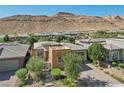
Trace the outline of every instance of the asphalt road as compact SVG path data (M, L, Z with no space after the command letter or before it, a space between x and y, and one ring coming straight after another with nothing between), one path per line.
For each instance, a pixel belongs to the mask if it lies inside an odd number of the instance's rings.
M0 73L0 87L14 87L15 85L16 80L15 75L15 71L11 71L9 72L4 72Z

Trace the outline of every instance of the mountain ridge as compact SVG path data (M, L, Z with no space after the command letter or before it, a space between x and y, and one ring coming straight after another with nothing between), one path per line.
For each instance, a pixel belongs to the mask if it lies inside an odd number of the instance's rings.
M74 14L65 12L58 12L52 16L42 15L17 15L1 18L0 19L0 34L6 34L21 33L26 33L43 32L55 32L72 31L76 31L93 30L115 30L124 29L124 16L117 16L119 15L113 16L107 16L103 17L99 16L95 16L79 15Z

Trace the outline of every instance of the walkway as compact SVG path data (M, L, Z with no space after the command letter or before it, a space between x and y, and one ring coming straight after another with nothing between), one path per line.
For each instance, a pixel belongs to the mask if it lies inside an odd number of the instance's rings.
M95 86L99 87L104 86L119 86L121 83L118 81L114 79L108 75L107 75L102 71L97 68L91 64L90 63L86 63L84 67L83 68L84 70L81 74L81 78L88 78L88 77L92 78L92 80L96 81L93 83L98 82L99 82L99 85L96 84ZM104 83L103 82L107 85L102 85L100 82Z

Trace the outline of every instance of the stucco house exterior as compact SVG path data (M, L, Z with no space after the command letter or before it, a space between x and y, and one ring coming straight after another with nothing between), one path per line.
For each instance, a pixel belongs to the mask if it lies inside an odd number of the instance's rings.
M122 61L123 60L122 55L122 48L119 47L115 45L111 44L107 44L105 45L104 46L104 47L106 51L106 62L118 61Z
M5 43L7 44L3 43L5 44L0 44L0 72L8 71L15 70L16 70L23 67L25 64L25 63L29 56L28 57L29 52L28 54L29 46L29 45L22 44L12 43Z
M86 39L76 40L75 44L76 42L76 44L89 47L91 45L93 44L91 43L97 42L103 44L104 49L105 47L106 53L106 57L105 61L107 62L118 61L124 61L124 57L122 51L123 53L124 45L124 39L109 38L105 39L105 38L101 39Z
M64 53L69 51L77 53L82 55L83 61L87 61L87 47L83 47L79 45L68 43L59 43L51 41L44 41L46 42L42 42L34 43L34 55L43 59L51 64L51 68L55 68L57 67L62 68L63 66L62 57Z

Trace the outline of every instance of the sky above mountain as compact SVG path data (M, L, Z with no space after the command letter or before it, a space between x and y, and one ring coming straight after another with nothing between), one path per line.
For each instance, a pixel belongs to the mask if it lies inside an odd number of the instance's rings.
M46 15L50 16L53 15L58 12L67 12L80 15L84 15L99 16L115 15L124 15L124 6L114 5L0 5L0 17L4 17L8 16L21 14L22 15Z

